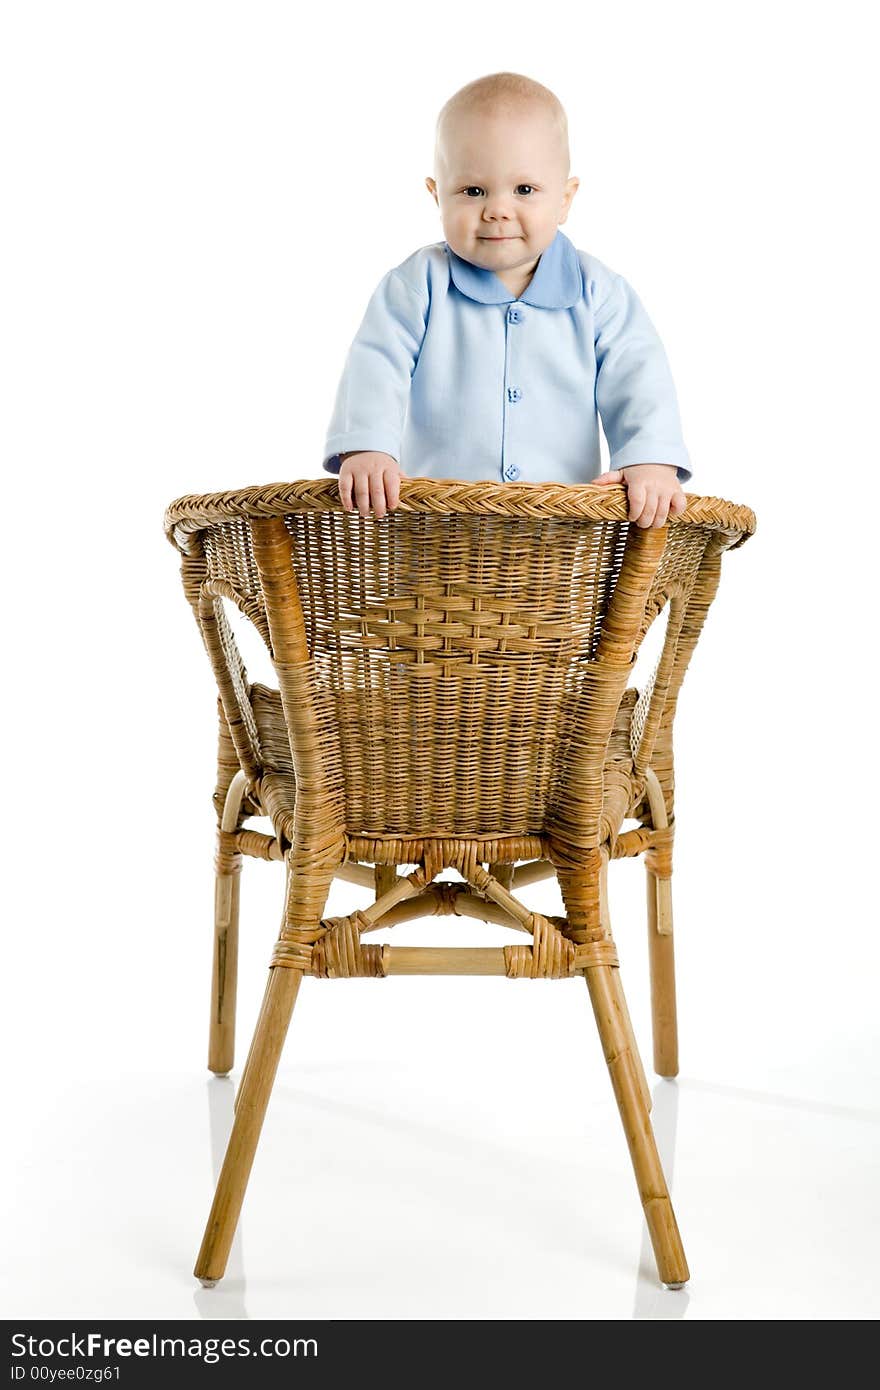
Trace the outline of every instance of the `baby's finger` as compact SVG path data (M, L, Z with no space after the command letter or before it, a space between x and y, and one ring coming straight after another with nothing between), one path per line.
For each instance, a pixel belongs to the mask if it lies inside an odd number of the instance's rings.
M344 509L348 511L352 511L352 478L350 474L340 474L338 478L339 486L339 493Z
M628 512L628 520L642 526L642 514L646 505L647 493L645 486L633 481L627 484Z
M670 515L680 515L686 510L687 504L687 500L683 491L679 489L672 497L670 501Z
M653 524L653 516L658 508L658 495L649 488L645 488L645 499L642 503L642 508L641 513L638 518L638 524L642 527L648 527Z
M386 513L385 480L383 472L377 471L370 476L370 491L373 510L376 518L380 519L384 517Z
M662 494L658 496L656 509L652 523L653 527L658 528L666 524L669 512L669 498Z
M592 480L592 484L602 486L619 483L623 481L623 473L619 470L612 470Z
M362 518L367 518L370 513L370 475L366 472L359 472L355 479L355 494L359 513Z
M389 468L385 474L385 494L388 510L394 510L398 506L400 491L400 474L398 469Z

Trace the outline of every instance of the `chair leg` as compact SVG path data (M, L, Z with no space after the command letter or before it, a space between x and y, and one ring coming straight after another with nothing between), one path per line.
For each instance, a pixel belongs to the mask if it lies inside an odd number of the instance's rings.
M642 1099L646 1109L650 1114L653 1104L653 1098L651 1094L641 1056L638 1047L626 999L621 986L619 970L614 970L612 980L612 986L615 991L623 1023L625 1028Z
M267 1008L273 975L271 970L267 981L256 1025L240 1080L236 1092L233 1103L233 1109L237 1110L241 1098L244 1093L249 1070L251 1066L256 1042L260 1032L260 1026Z
M218 842L215 860L215 908L208 1069L219 1075L225 1075L232 1069L234 1058L240 891L242 854L228 848L227 836L236 830L242 801L247 787L245 773L236 773L228 789L218 834Z
M655 873L647 855L645 860L646 874L648 928L655 1071L661 1076L674 1077L679 1073L671 888L669 873L671 868L670 852L668 848L662 857L666 862L666 871L662 877ZM668 813L665 795L658 777L653 768L645 772L645 788L652 825L660 831L668 828Z
M256 1025L251 1040L248 1052L233 1102L233 1111L237 1110L240 1099L244 1093L248 1072L251 1065L256 1041L260 1033L260 1026L267 1007L274 971L270 970L267 979ZM285 863L286 873L286 883L285 896L290 892L290 863L287 859Z
M247 1075L240 1092L233 1126L194 1273L204 1284L211 1285L223 1277L276 1072L302 976L302 971L284 967L270 969L270 978L263 1007L253 1041Z
M650 869L646 868L648 930L653 1030L654 1070L663 1077L675 1077L679 1070L674 950L674 940L672 928L671 880L658 878Z
M621 1004L624 998L621 983L613 980L614 967L602 965L587 968L585 973L595 1017L626 1137L661 1281L668 1285L681 1285L689 1280L689 1272L646 1106L643 1100L634 1053Z
M653 1100L647 1080L640 1052L638 1048L627 1003L619 982L619 972L615 972L614 981L621 1012L628 1035L632 1054L636 1068L643 1100L648 1111L652 1110ZM611 935L610 917L607 886L608 868L608 856L603 851L600 872L600 921L607 935Z

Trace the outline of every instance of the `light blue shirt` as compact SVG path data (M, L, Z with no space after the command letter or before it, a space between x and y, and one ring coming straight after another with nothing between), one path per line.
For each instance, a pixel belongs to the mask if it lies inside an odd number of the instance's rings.
M627 281L593 256L578 250L560 230L541 256L530 284L517 299L494 272L461 259L444 241L421 248L385 275L372 295L345 362L326 439L322 468L338 474L340 453L370 449L391 454L407 476L499 481L587 483L601 474L599 416L609 445L611 470L643 462L675 464L680 483L691 477L673 381L664 349L648 315Z

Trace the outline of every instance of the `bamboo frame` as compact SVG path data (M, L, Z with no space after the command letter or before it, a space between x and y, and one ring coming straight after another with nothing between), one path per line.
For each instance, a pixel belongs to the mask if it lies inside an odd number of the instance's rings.
M671 886L670 876L659 876L646 861L645 867L646 881L648 934L653 1030L654 1068L659 1075L672 1078L678 1074L679 1065ZM646 773L645 786L652 819L655 829L667 829L668 823L665 799L657 776L650 768Z
M166 534L182 556L182 581L217 678L220 719L217 786L218 842L209 1067L222 1072L232 1067L241 861L246 856L286 862L285 903L262 1005L236 1098L234 1124L194 1272L208 1286L224 1273L275 1074L302 978L433 974L585 979L663 1283L678 1288L689 1274L650 1124L650 1095L623 989L608 908L608 859L645 853L656 1068L666 1076L677 1068L670 884L672 819L671 727L682 677L718 583L721 552L742 543L754 529L754 515L721 499L688 497L687 513L661 528L627 527L624 489L406 480L384 531L342 515L334 482L323 479L178 500L166 512ZM460 820L478 795L483 831L450 829L446 790L434 809L408 821L396 807L403 767L418 781L420 806L434 785L407 749L384 786L386 758L370 741L396 706L370 694L379 672L400 701L412 700L425 729L465 731L484 751L479 785L462 782L454 803ZM438 914L512 928L526 944L466 947L368 945L371 932ZM272 656L279 689L251 685L221 605L231 600L255 623ZM669 601L667 640L651 685L624 698L639 643L652 618ZM499 690L517 718L495 746L481 732L473 695ZM343 918L322 916L335 877L370 890L375 901ZM524 907L515 891L556 875L566 915L547 916ZM374 544L391 529L400 544L395 573ZM264 835L241 824L254 813L271 817L274 835ZM546 711L542 742L519 743ZM478 533L480 570L466 569ZM369 565L372 599L359 598ZM621 831L626 815L641 821L639 830ZM463 881L436 881L447 866ZM453 718L449 691L462 701Z
M238 826L242 802L247 789L247 778L242 770L233 777L227 794L219 832L216 862L214 944L208 1066L215 1074L225 1075L233 1068L234 1054L240 895L241 855L237 850L224 853L224 839L233 836Z
M618 998L618 1004L625 1028L639 1083L642 1100L647 1111L651 1111L653 1102L625 996L619 985L619 975L615 975L614 983ZM611 922L608 901L607 876L608 858L607 851L603 849L600 870L600 916L603 929L607 936L611 937Z

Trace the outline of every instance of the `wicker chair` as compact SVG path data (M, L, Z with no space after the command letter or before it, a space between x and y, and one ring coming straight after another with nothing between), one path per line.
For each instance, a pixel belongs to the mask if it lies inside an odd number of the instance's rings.
M233 1066L239 878L243 854L286 861L284 908L261 1011L237 1094L235 1120L194 1273L206 1287L222 1279L292 1009L304 974L327 977L403 974L502 974L512 978L585 977L621 1116L662 1283L678 1288L690 1277L649 1119L650 1097L623 994L604 892L609 858L646 855L655 1067L662 1076L677 1073L670 876L673 829L672 728L679 688L719 580L721 553L744 542L756 525L750 509L690 494L685 514L660 529L627 525L624 488L404 479L398 508L381 521L343 511L334 478L179 498L165 512L165 532L182 557L182 578L219 686L218 840L209 1068L223 1074ZM524 945L443 949L367 944L369 931L444 912L505 925L528 935ZM272 657L278 688L249 682L225 604L232 603L256 626ZM640 642L667 604L667 627L655 674L642 691L627 687ZM566 915L531 912L515 897L515 889L556 873ZM367 887L376 901L346 917L322 916L335 876ZM242 825L253 815L271 818L274 837ZM450 866L463 881L434 882Z

